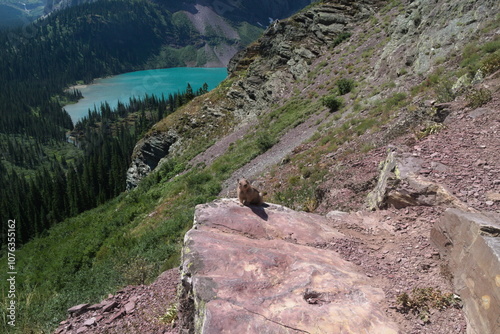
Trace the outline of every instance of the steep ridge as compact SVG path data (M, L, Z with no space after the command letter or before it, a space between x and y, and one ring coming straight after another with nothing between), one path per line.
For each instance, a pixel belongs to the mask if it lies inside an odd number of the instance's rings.
M231 141L221 140L221 135L228 135L234 140L244 135L246 126L256 126L259 116L270 111L269 107L275 104L281 105L292 96L287 86L291 82L303 81L307 76L309 64L321 54L327 53L328 47L340 42L337 38L352 28L356 21L367 17L371 11L366 4L346 2L346 4L336 5L326 3L299 14L286 21L278 21L267 29L262 38L234 57L228 67L230 77L223 83L218 91L201 98L194 104L185 109L185 116L172 115L171 119L167 118L152 129L153 133L170 132L179 138L177 144L170 153L173 157L180 154L185 147L194 146L200 139L192 129L208 124L213 128L217 128L217 133L206 128L202 134L203 140L215 136L217 140L217 152L223 152L229 145ZM137 160L143 145L148 145L146 141L134 150L133 161ZM138 164L134 163L129 170L129 175L137 175ZM197 162L203 162L204 158L197 157ZM163 159L167 155L160 155L157 160ZM127 182L133 187L137 182ZM294 146L301 144L298 140ZM149 139L155 140L152 134ZM308 134L314 133L312 128ZM306 135L302 140L308 139Z
M446 255L437 248L433 247L429 232L435 223L442 221L440 217L447 204L438 203L435 207L410 204L402 209L391 208L374 212L358 212L350 214L331 210L325 217L293 212L285 208L279 209L275 206L243 208L235 204L233 200L222 200L222 202L199 206L194 230L190 234L199 236L217 233L228 236L240 230L236 239L226 239L227 247L222 248L224 254L239 254L226 251L232 244L242 246L241 236L253 242L255 233L264 231L276 242L307 244L311 252L318 248L321 255L326 249L332 257L336 252L343 259L355 265L357 271L363 272L375 287L383 290L386 299L378 301L386 312L397 323L400 333L475 333L458 305L440 310L431 309L429 314L424 313L410 314L395 301L404 292L410 293L413 288L433 288L443 292L456 291L458 296L465 298L464 294L452 289L449 280L454 269L467 268L462 266L450 266L441 257ZM441 172L435 164L430 172L425 165L442 154L459 152L450 141L448 146L440 145L459 133L464 138L476 140L486 139L497 131L500 101L497 96L483 108L482 114L461 109L454 110L449 117L454 119L444 134L431 135L425 139L425 146L441 148L428 152L420 146L415 147L411 155L417 162L406 166L407 174L415 174L429 182ZM321 291L313 289L310 301L303 300L304 305L315 306L307 313L317 315L314 311L322 305L331 303L332 285L328 284ZM213 249L202 243L203 247L186 237L186 259L203 259L202 253L212 258L220 245ZM447 157L453 160L461 157L461 163L449 167L455 169L445 175L468 179L481 174L463 163L470 161L459 154ZM495 161L499 154L495 149L499 144L497 139L492 145L478 150L474 159ZM184 265L186 283L184 287L188 293L192 287L189 283L196 282L200 272L195 270L203 263L195 261L194 266ZM193 311L193 304L188 303L179 309L184 327L195 329L189 311ZM291 224L287 216L296 215L306 222L300 229ZM480 136L474 136L463 132L463 126L469 126L473 116L476 121L472 124L481 125L470 128L471 133L479 130ZM232 261L213 260L215 264L204 268L232 267ZM299 229L304 233L312 233L313 240L300 243L297 236ZM368 159L355 161L353 169L361 172ZM211 293L207 295L196 289L199 298L208 298L219 290L214 290L214 285L209 285ZM138 317L137 312L122 315L124 320L137 322ZM218 278L229 278L228 274L237 275L241 272L235 269ZM498 165L490 164L494 168L491 177L498 178ZM80 323L72 328L80 328L88 317L79 316ZM496 188L494 180L489 184L485 184L485 191ZM304 287L295 291L299 297L309 290ZM459 207L472 210L466 203L456 200ZM217 316L215 324L221 327L224 317ZM88 326L90 332L99 333L99 327ZM467 139L453 144L460 147L467 144ZM494 260L483 256L480 260L487 264ZM276 223L276 219L287 219L283 226ZM163 287L152 292L158 296L163 291ZM495 333L495 331L486 329L476 333ZM119 318L114 326L124 326ZM175 286L178 281L173 279L169 286ZM203 314L205 307L196 309ZM495 315L495 308L491 308L490 314ZM252 257L254 265L261 264ZM107 319L115 313L104 314ZM244 291L252 289L248 283ZM449 248L439 241L440 247ZM224 326L234 326L233 322ZM262 288L259 284L256 293ZM492 132L483 130L492 128ZM114 312L123 312L117 308ZM318 233L318 228L325 230ZM135 295L140 296L140 289Z

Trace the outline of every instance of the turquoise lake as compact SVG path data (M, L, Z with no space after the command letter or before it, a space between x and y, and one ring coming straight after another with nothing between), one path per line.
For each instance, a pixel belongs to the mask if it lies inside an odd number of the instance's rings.
M168 68L166 69L160 69L131 72L101 79L96 79L92 84L86 85L74 86L81 91L84 97L75 104L71 104L64 107L75 123L81 118L88 115L88 110L100 106L103 102L107 101L112 108L115 108L118 102L128 103L130 97L142 97L146 94L160 96L164 94L167 98L169 93L184 92L189 82L194 92L202 87L207 82L209 90L213 89L223 80L227 77L227 68Z

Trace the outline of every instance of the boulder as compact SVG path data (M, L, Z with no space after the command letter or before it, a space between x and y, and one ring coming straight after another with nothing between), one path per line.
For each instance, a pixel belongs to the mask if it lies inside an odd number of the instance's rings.
M468 211L472 210L468 206L453 195L442 185L430 181L423 176L427 172L422 167L424 160L409 153L401 152L396 149L391 149L388 154L386 159L381 164L380 169L380 173L376 187L368 194L367 201L367 205L369 209L374 210L389 207L393 207L400 209L409 206L433 206L444 205L448 207L453 207ZM444 165L441 168L446 169Z
M336 252L311 246L344 236L327 224L327 218L317 215L294 211L278 205L241 207L236 200L224 199L196 207L194 227L185 235L182 259L182 284L180 321L183 331L189 333L302 333L397 333L397 326L388 320L379 304L385 297L382 290L372 286L369 278L354 265L342 259Z
M488 213L475 213L465 212L455 209L448 209L440 220L436 223L431 232L431 239L438 248L442 256L448 260L448 266L453 278L455 289L463 301L465 314L469 323L467 327L467 334L500 333L500 214Z

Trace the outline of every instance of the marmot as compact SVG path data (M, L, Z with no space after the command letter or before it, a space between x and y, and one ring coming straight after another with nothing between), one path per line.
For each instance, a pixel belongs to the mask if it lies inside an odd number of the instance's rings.
M238 179L237 195L239 200L242 205L263 205L263 194L256 189L252 187L250 183L246 179Z

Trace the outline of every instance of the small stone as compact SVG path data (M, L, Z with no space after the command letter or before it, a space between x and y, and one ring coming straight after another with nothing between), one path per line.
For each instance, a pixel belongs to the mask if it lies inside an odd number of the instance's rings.
M118 306L119 304L115 301L111 301L113 302L108 303L103 307L102 311L104 312L108 312L112 310Z
M486 201L485 204L489 206L491 206L495 203L492 201Z
M124 307L127 314L129 314L133 312L135 308L135 303L132 301L131 301L127 303Z
M487 163L487 162L481 159L480 159L476 161L474 165L478 167L481 166L486 165Z
M94 304L88 307L89 310L95 310L100 309L104 305L106 304L99 303L98 304Z
M486 195L487 200L492 201L500 201L500 193L488 192Z
M82 327L78 328L76 332L77 334L84 333L86 330L87 332L87 327Z
M96 322L95 323L95 318L93 317L84 321L83 325L88 327L93 326Z
M86 312L87 311L90 304L79 304L68 309L67 311L70 315L77 316Z
M111 323L120 318L124 316L126 312L123 309L119 311L112 316L108 319L107 323Z

